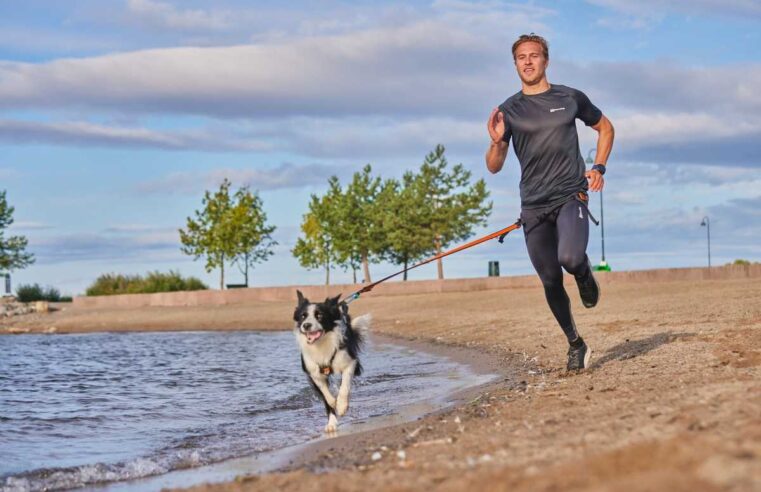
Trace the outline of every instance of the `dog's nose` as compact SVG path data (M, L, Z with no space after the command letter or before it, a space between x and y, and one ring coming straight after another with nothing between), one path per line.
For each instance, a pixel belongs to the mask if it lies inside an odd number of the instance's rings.
M308 322L302 324L302 327L307 330L311 329L312 325L312 323Z

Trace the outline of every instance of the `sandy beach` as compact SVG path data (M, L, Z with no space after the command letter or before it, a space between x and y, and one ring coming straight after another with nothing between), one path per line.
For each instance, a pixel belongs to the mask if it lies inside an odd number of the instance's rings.
M565 340L547 308L541 288L532 287L470 292L368 297L352 304L352 314L373 313L375 332L400 340L461 349L463 359L486 358L506 375L460 404L410 423L326 441L304 453L288 470L258 476L242 477L230 483L195 487L200 490L461 490L472 488L499 490L760 490L761 480L761 278L660 282L618 282L604 286L601 304L590 311L582 308L574 287L569 287L578 327L593 350L592 367L579 375L565 372ZM290 328L293 302L259 302L205 307L153 307L137 309L79 309L70 307L54 312L3 320L0 329L69 332L155 330L273 330Z

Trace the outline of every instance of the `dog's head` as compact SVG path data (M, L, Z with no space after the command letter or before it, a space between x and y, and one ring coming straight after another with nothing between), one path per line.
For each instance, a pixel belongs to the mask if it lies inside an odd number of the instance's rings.
M297 290L298 303L294 313L294 320L300 335L304 336L308 344L314 343L321 338L324 334L333 330L341 318L341 310L339 302L341 295L331 298L326 298L325 302L317 303L313 303L303 296L301 292Z

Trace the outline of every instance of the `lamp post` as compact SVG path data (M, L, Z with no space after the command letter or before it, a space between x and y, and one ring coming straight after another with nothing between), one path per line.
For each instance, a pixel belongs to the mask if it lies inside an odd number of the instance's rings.
M610 271L610 268L607 263L605 257L604 225L604 219L603 196L603 192L601 189L600 194L600 204L601 208L600 213L601 238L602 246L602 258L600 263L597 270L603 270ZM586 161L587 164L594 164L594 160L592 156L594 152L596 155L596 149L590 149L587 156Z
M8 296L12 295L11 288L11 277L10 273L0 273L0 278L4 278L5 282L4 289L4 296Z
M708 216L706 216L702 219L701 226L705 226L707 229L707 237L708 257L708 264L709 270L711 267L711 260L710 237L710 221Z

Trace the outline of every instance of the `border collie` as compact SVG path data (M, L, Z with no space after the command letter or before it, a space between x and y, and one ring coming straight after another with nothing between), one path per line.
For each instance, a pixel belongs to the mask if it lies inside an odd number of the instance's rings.
M352 377L361 375L362 367L358 357L365 336L370 327L370 315L364 315L356 319L353 324L348 312L348 304L339 301L340 295L320 303L312 303L297 290L298 303L294 313L295 328L294 332L301 351L302 369L307 375L311 385L324 404L328 417L328 422L325 428L325 433L334 433L337 429L337 416L343 416L348 408ZM332 395L329 386L331 374L341 374L340 388L336 397Z

